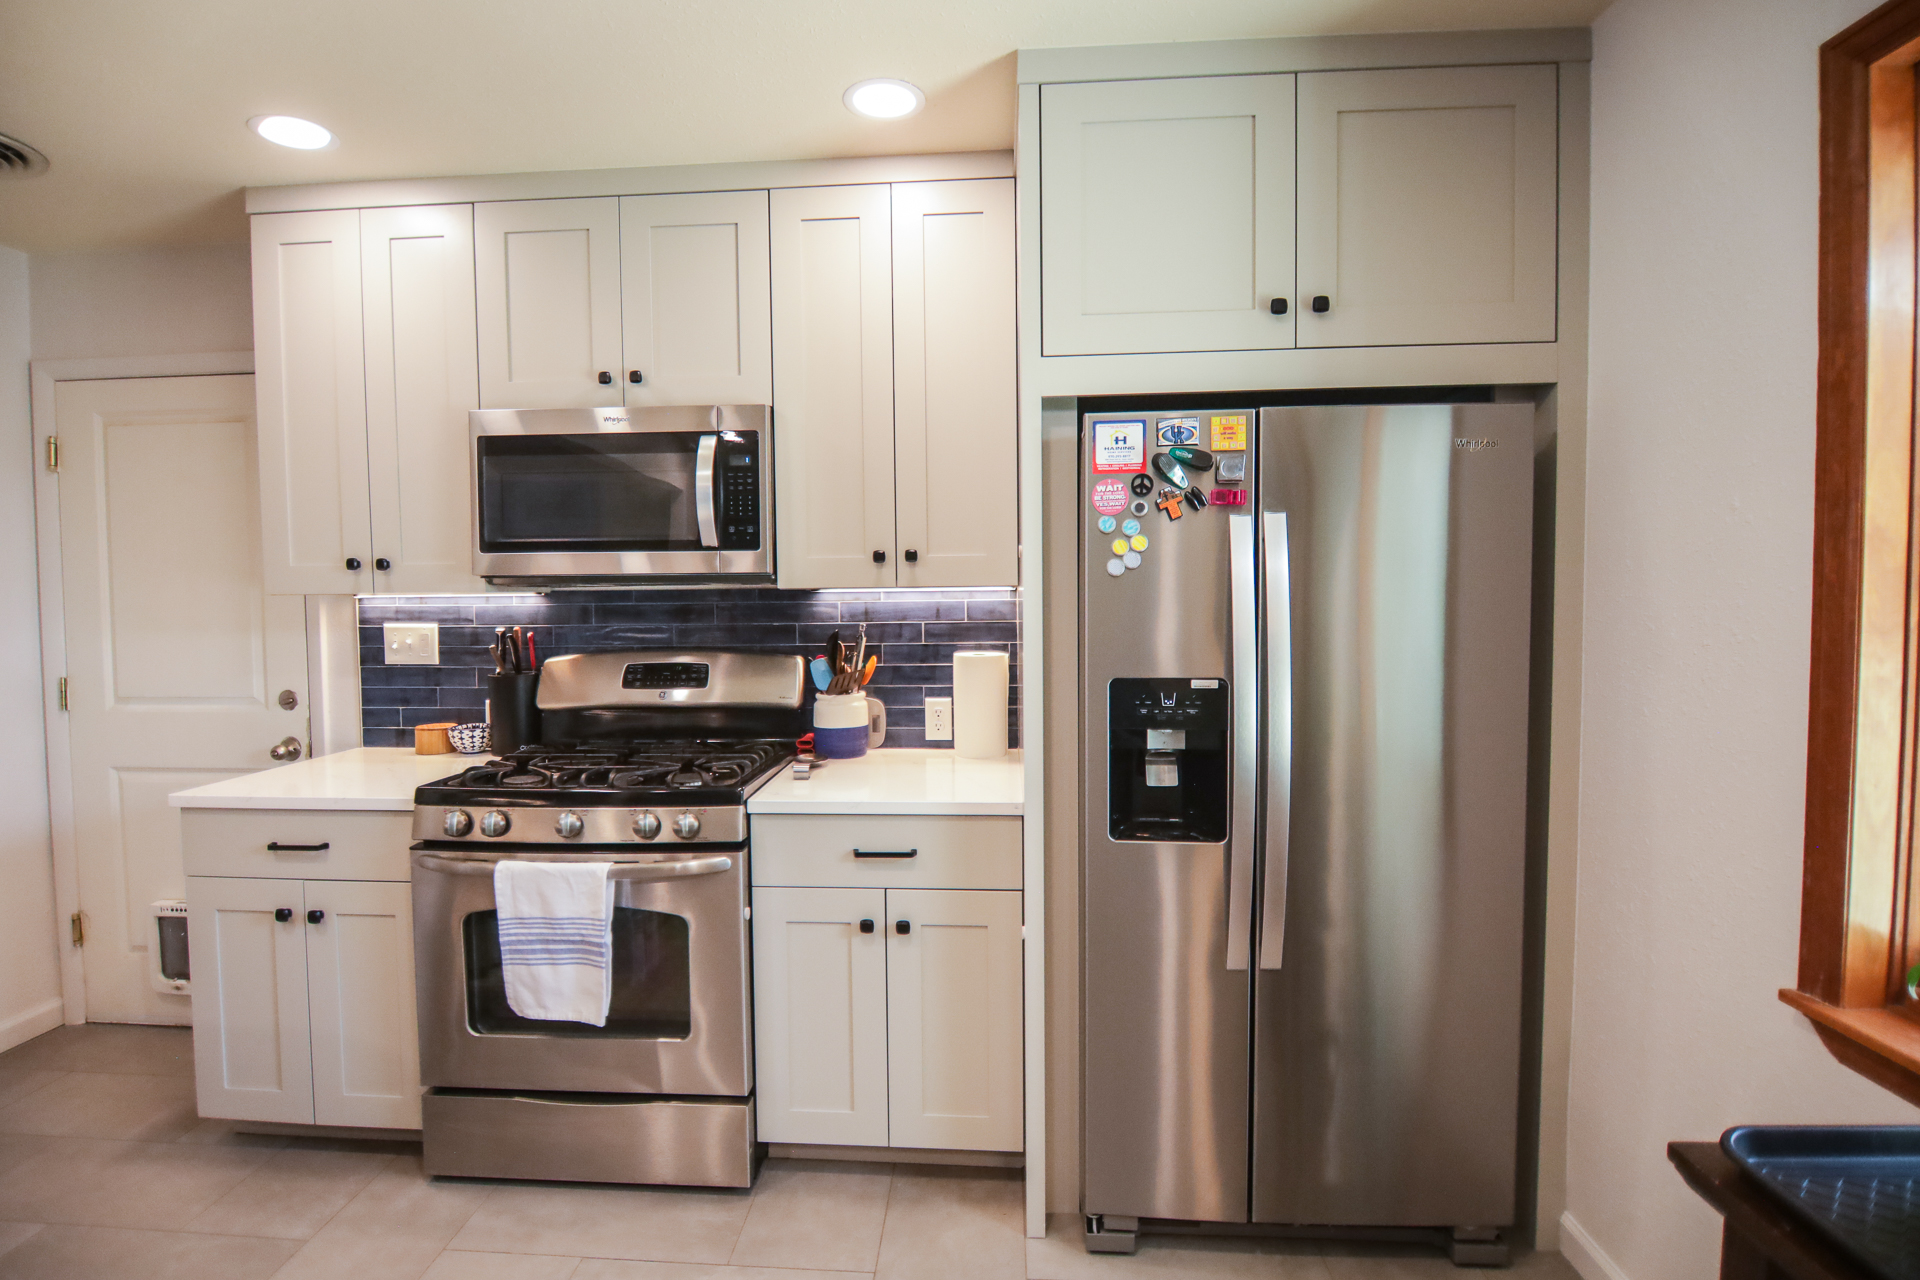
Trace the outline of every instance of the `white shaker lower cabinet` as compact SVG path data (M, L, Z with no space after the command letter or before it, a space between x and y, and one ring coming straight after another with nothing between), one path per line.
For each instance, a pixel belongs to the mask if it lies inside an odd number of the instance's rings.
M311 1032L314 1120L321 1124L401 1128L419 1127L420 1079L413 974L411 884L307 880L303 885L307 919L307 992Z
M194 968L193 1029L197 1100L201 1116L287 1123L314 1123L307 989L307 951L300 881L193 877L188 879L190 936Z

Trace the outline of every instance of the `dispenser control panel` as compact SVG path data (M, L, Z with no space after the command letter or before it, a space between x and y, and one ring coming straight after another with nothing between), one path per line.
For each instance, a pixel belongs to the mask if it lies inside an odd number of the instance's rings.
M1109 721L1113 728L1140 731L1227 732L1230 714L1227 683L1224 679L1150 678L1114 680Z
M1213 677L1118 678L1109 683L1108 720L1108 767L1109 837L1117 841L1190 844L1224 842L1227 828L1231 701L1227 680Z

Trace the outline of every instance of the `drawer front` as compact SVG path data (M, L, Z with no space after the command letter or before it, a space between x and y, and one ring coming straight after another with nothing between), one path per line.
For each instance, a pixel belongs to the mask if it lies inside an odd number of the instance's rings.
M181 814L185 870L187 875L325 880L410 881L411 811L341 811L182 809Z
M751 819L751 860L753 885L783 886L984 889L1020 889L1022 885L1021 819L1016 817L982 817L758 815ZM856 856L866 854L915 852L911 857Z

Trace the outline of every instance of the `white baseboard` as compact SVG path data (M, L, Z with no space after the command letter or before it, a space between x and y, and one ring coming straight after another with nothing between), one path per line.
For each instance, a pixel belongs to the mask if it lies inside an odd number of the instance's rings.
M1560 1216L1561 1235L1560 1250L1584 1280L1630 1280L1626 1274L1591 1237L1572 1215L1569 1210Z
M12 1017L0 1021L0 1053L64 1024L64 1006L60 997L55 996Z

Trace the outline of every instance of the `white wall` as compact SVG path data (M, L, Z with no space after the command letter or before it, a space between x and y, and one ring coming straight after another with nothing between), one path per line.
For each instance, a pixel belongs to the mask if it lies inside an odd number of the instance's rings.
M60 1023L62 1019L55 929L41 688L33 501L34 456L29 407L29 280L27 255L0 247L0 727L0 908L0 1051Z
M1591 336L1581 796L1565 1250L1592 1280L1607 1272L1595 1249L1632 1280L1715 1275L1720 1221L1665 1161L1668 1140L1710 1140L1739 1122L1915 1122L1915 1110L1832 1061L1806 1022L1775 998L1796 976L1807 700L1815 363L1817 47L1876 0L1618 0L1594 25Z
M244 351L252 348L249 246L231 244L177 248L37 254L32 257L32 355L37 359Z

